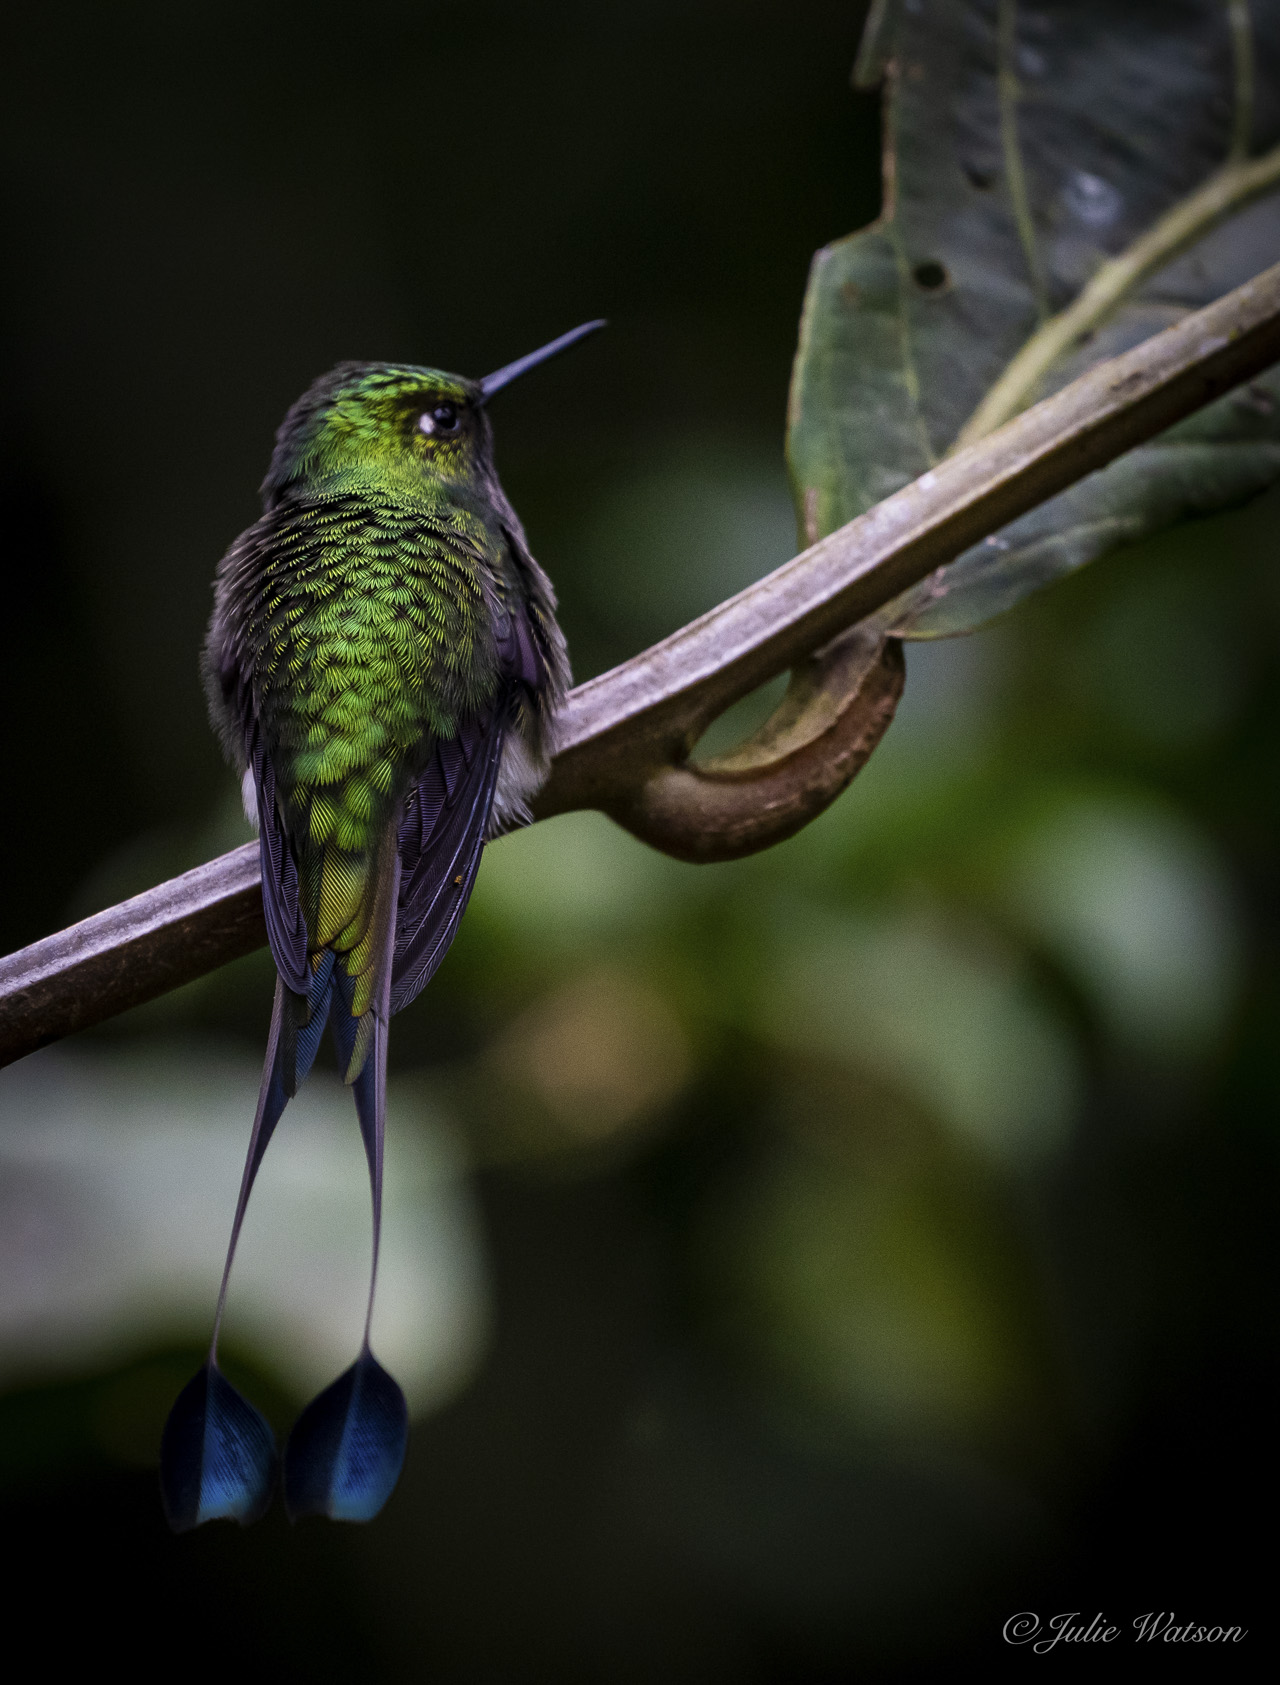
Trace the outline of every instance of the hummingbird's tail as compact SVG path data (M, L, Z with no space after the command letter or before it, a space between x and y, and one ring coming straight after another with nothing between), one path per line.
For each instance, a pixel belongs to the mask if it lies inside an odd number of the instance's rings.
M247 1523L259 1518L269 1504L277 1467L275 1440L267 1420L223 1377L217 1366L217 1345L232 1263L252 1188L270 1139L288 1101L313 1064L326 1023L331 1022L341 1067L352 1090L370 1174L373 1212L372 1267L362 1346L356 1363L306 1407L290 1434L284 1457L285 1501L291 1519L315 1513L346 1520L368 1520L380 1510L398 1479L407 1441L407 1405L399 1386L371 1355L369 1337L380 1247L388 1018L394 915L381 935L375 999L365 1012L353 1012L362 978L351 976L330 950L316 957L308 994L300 1000L278 978L262 1082L220 1289L209 1359L175 1402L161 1442L161 1485L166 1515L177 1532L221 1516ZM396 908L397 869L388 907Z
M287 1032L294 1021L288 988L278 977L258 1102L220 1287L209 1354L205 1364L179 1396L166 1423L161 1444L160 1477L165 1514L172 1528L179 1533L215 1518L235 1519L245 1525L259 1518L270 1502L277 1462L274 1434L264 1417L222 1376L217 1363L217 1346L231 1269L249 1198L265 1152L295 1084L312 1066L329 1012L335 956L326 953L312 976L309 1020L293 1035Z
M390 983L395 931L393 918L389 919L374 1005L357 1017L352 1010L358 984L340 965L334 972L332 1023L340 1063L351 1086L369 1168L373 1217L372 1265L363 1340L357 1361L307 1406L292 1429L284 1452L283 1483L286 1510L292 1520L315 1514L348 1521L370 1520L380 1511L398 1480L407 1445L408 1407L399 1385L372 1355L369 1341L380 1249ZM389 906L396 906L397 870Z

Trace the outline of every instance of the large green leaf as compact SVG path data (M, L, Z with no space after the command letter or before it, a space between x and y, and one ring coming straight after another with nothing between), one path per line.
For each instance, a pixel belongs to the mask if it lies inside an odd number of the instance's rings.
M856 74L864 83L885 74L885 209L877 223L818 252L810 276L792 385L788 451L802 539L812 543L926 470L962 438L964 442L1268 267L1280 250L1280 0L881 0L873 7ZM1124 543L1178 520L1244 500L1280 478L1280 371L1272 371L1063 493L931 576L884 611L883 623L902 637L939 637L973 629L1041 585ZM988 395L1004 375L1000 413L991 413ZM1041 368L1019 378L1030 346Z

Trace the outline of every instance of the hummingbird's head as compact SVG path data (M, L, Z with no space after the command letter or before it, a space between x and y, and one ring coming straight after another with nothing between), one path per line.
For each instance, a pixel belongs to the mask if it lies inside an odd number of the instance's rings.
M270 468L262 489L265 507L270 509L292 489L419 488L426 482L454 492L483 492L493 480L492 433L486 406L493 392L604 323L590 322L478 381L429 368L385 363L343 363L316 381L292 406L279 427Z
M319 379L292 405L278 431L270 469L262 489L268 509L293 489L417 486L423 480L476 484L492 472L492 433L477 383L438 370L402 364L343 363Z

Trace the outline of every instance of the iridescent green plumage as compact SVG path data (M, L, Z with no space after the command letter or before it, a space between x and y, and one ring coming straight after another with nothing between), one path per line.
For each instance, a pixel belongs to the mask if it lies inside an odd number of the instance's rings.
M302 1412L284 1455L284 1488L290 1512L367 1520L385 1501L401 1465L407 1420L402 1394L368 1349L380 1227L388 1017L424 988L450 944L471 891L485 838L520 816L547 771L552 717L569 678L564 643L554 619L555 597L496 478L486 400L502 384L599 324L590 324L478 383L427 368L374 363L341 365L300 398L283 421L264 488L264 515L233 544L221 565L203 665L213 721L243 779L246 807L259 821L264 911L278 979L266 1062L207 1364L174 1405L162 1448L162 1486L171 1523L181 1529L219 1515L251 1520L268 1501L275 1443L265 1422L216 1371L216 1343L229 1272L253 1180L288 1097L308 1071L329 1023L366 1146L374 1204L373 1267L364 1342L358 1362Z
M374 1002L391 913L386 887L399 813L432 747L493 714L503 685L501 637L516 619L528 624L542 671L514 700L512 727L522 737L533 770L546 761L545 721L567 675L549 585L529 556L518 523L493 473L488 422L474 386L438 371L383 365L345 365L313 387L285 418L267 484L265 515L237 541L222 566L207 658L211 701L225 739L246 768L252 760L254 732L273 774L280 828L295 858L311 963L328 948L355 983L352 1011L361 1017ZM421 426L436 411L454 412L449 431Z

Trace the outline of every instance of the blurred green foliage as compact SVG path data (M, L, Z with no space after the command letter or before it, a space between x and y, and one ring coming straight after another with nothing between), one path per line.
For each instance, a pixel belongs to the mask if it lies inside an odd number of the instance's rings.
M223 1642L317 1677L754 1681L862 1678L997 1654L999 1623L1021 1607L1188 1607L1248 1624L1246 1517L1268 1414L1275 1269L1265 1226L1279 1085L1275 875L1280 686L1275 493L1246 509L1115 554L970 640L911 647L900 717L851 791L805 833L760 858L700 869L665 860L593 814L563 817L494 844L451 957L391 1038L404 1257L395 1324L420 1365L419 1413L404 1485L375 1527L164 1535L148 1460L178 1367L204 1336L217 1270L196 1240L228 1222L271 993L264 953L0 1075L0 1474L33 1589L53 1563L109 1643L147 1585L156 1629L127 1628L136 1657L159 1657L215 1609ZM414 355L476 371L597 310L614 320L596 353L550 369L495 414L503 476L559 589L580 678L637 649L791 552L780 430L797 311L810 250L876 210L875 101L847 93L859 8L705 3L635 9L374 6L404 85L347 48L345 12L141 12L128 28L73 9L74 50L31 12L16 31L26 66L4 120L24 245L7 272L4 488L9 538L4 941L13 946L228 846L245 834L204 722L194 664L216 555L250 516L273 424L310 375L343 355ZM283 1420L342 1339L366 1261L355 1128L348 1201L335 1081L318 1074L272 1146L229 1324L253 1392ZM64 1338L42 1305L91 1306Z

